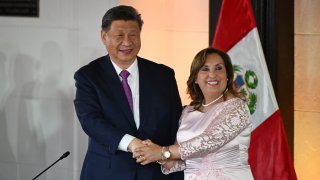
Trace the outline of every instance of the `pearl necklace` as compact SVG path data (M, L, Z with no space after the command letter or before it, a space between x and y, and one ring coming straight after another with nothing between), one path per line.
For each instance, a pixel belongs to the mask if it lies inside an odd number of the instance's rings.
M207 104L203 104L202 102L202 106L205 107L206 107L212 104L222 98L224 94L220 95L220 96L209 103Z

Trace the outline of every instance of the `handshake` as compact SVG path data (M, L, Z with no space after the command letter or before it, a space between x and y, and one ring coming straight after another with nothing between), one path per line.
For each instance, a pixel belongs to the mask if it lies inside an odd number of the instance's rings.
M164 164L169 160L171 156L171 151L170 153L169 147L162 147L154 143L150 140L141 140L136 138L129 144L128 148L128 152L132 152L133 156L136 160L136 162L141 164L142 165L146 165L150 163L156 162L163 165Z

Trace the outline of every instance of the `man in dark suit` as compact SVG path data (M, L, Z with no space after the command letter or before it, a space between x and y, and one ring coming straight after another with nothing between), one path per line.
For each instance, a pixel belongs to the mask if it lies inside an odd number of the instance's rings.
M132 158L132 153L136 147L144 146L140 140L150 139L154 142L161 145L166 146L174 143L178 126L178 122L182 107L173 70L167 66L155 63L137 56L141 46L140 34L143 22L140 15L133 7L127 6L117 6L107 11L102 20L101 39L106 48L108 55L99 58L84 66L77 71L74 76L76 83L76 94L74 102L77 115L84 131L89 137L89 141L87 153L83 165L80 180L100 180L104 179L117 180L150 180L183 179L182 173L178 173L171 175L163 175L159 164L155 163L143 166L136 162L136 159Z

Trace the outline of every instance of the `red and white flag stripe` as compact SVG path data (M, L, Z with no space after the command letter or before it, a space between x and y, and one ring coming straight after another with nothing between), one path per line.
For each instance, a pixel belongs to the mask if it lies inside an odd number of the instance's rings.
M253 128L250 145L249 154L249 162L255 179L260 180L293 180L297 179L291 158L281 116L275 96L261 45L259 36L254 18L250 0L223 0L212 46L225 51L229 54L235 67L235 80L237 84L250 100L248 104L250 110L252 114Z

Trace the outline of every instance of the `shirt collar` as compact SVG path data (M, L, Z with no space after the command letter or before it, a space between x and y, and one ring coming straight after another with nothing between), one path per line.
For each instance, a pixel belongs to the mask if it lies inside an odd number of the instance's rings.
M134 62L126 69L130 74L131 77L134 78L138 76L138 67L137 58L135 58ZM111 56L110 58L112 63L116 71L118 76L119 76L120 72L121 74L122 69L116 64L112 61Z

